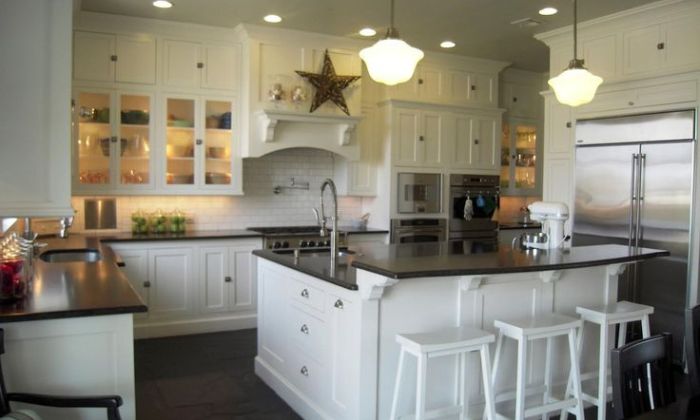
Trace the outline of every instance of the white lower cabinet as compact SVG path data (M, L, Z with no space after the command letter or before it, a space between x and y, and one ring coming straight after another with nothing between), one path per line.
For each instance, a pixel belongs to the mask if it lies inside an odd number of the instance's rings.
M254 327L256 316L256 275L252 251L262 247L261 240L251 239L199 240L170 242L139 242L111 244L114 250L125 264L122 270L135 290L148 307L148 313L135 316L135 337L140 338L206 332Z

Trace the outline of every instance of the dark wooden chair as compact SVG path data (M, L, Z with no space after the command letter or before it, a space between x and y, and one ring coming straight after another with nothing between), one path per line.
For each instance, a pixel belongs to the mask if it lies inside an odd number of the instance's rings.
M675 393L672 368L672 336L668 333L663 333L648 338L632 342L611 351L611 363L613 390L613 402L615 418L620 419L629 418L667 405L675 401Z
M123 402L121 397L116 395L96 396L82 396L76 397L21 393L7 393L2 372L2 366L0 362L0 417L7 416L11 416L12 411L10 406L10 402L18 402L36 405L54 407L91 408L105 408L107 411L107 416L108 420L121 420L119 409ZM0 328L0 355L4 354L4 330ZM27 418L20 415L19 418Z
M685 320L685 346L691 393L692 395L696 395L700 394L700 311L700 305L696 305L695 307L686 309Z

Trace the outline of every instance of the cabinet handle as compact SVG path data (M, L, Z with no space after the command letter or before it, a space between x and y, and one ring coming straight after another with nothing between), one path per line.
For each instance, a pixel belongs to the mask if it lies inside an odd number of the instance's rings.
M301 296L301 297L309 299L307 298L309 298L309 294L308 289L303 289L300 294Z
M146 281L143 283L143 287L146 288L150 288L151 286L151 285L150 281Z
M201 139L196 139L196 145L201 145L203 144L203 140Z
M418 79L418 84L422 85L424 82L425 81L421 78Z
M470 85L470 89L473 91L477 90L476 89L476 85Z
M663 50L665 47L665 43L663 42L657 44L657 49L659 50Z
M309 329L307 325L305 324L303 324L300 329L301 332L308 335L309 333Z
M308 369L306 366L302 366L301 370L300 368L300 373L305 376L307 377L309 376Z
M572 123L571 122L567 122L566 125L567 128L571 128L572 127Z
M419 141L424 141L424 136L420 135L422 136L419 136Z
M513 101L514 103L518 101L518 98L517 97L513 97Z
M202 62L198 62L196 66L198 69L202 69L204 67L204 63Z
M233 281L232 280L231 276L226 276L224 280L229 283Z
M116 55L112 55L111 54L110 59L112 62L116 62L118 60L118 56Z
M474 139L474 144L477 145L479 144L479 139Z
M342 309L344 308L344 305L341 299L339 299L335 302L334 306L335 308Z
M112 136L111 138L111 142L113 143L117 143L118 139L117 140L117 136Z

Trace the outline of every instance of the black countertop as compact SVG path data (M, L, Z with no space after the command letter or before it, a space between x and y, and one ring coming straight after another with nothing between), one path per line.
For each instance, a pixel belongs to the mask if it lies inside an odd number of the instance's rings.
M102 260L92 263L77 262L69 263L49 263L36 258L34 263L35 275L28 295L25 299L11 303L0 303L0 323L104 315L144 312L148 310L117 265L120 261L109 246L103 245L99 238L74 235L67 239L41 239L49 245L42 252L58 249L93 249L101 252Z
M357 254L339 258L335 274L331 274L328 253L302 253L299 259L296 263L292 254L281 254L266 250L253 251L255 255L278 263L301 272L330 282L349 289L357 290L356 277L356 269L361 269L396 279L466 275L481 275L544 271L570 269L628 262L669 255L668 251L649 249L642 249L637 253L630 253L626 246L616 245L601 245L544 251L522 250L503 245L491 248L476 244L469 246L461 242L449 243L387 245L376 244L351 247Z
M248 230L209 230L195 231L197 230L174 234L173 233L145 234L136 234L129 232L107 233L97 234L96 237L105 242L130 242L153 241L190 240L237 239L263 237L260 233Z
M541 229L541 224L535 222L525 223L512 222L508 223L503 223L499 224L499 229L503 230L526 229Z

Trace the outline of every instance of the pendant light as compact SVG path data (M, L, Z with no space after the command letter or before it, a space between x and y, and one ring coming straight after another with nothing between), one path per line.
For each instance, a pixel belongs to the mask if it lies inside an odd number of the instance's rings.
M390 0L391 9L390 12L390 25L387 31L385 38L377 42L372 46L361 50L359 54L366 65L370 76L374 81L391 86L408 81L412 77L418 62L424 57L424 53L419 49L412 47L407 43L399 38L399 34L397 30L394 26L394 0Z
M574 0L574 14L573 33L574 57L570 62L568 68L556 77L549 79L548 84L553 88L556 98L560 103L574 107L588 103L592 101L598 87L604 81L601 77L591 74L584 66L584 59L577 59L577 0Z

